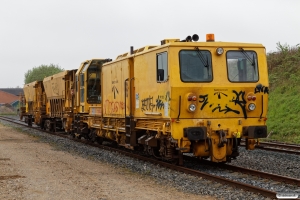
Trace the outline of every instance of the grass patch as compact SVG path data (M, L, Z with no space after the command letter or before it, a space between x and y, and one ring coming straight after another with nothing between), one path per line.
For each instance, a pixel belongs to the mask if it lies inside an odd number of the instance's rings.
M283 45L277 42L277 52L268 53L267 57L269 74L270 88L269 100L268 115L267 126L268 124L268 132L273 132L269 138L270 139L291 143L296 143L300 144L300 49L298 45L294 47L290 47L289 45Z

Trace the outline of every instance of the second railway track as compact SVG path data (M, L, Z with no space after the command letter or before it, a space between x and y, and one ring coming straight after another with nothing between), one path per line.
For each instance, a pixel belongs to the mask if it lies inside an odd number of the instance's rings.
M256 145L255 148L270 151L272 151L286 153L298 155L300 155L300 145L293 144L289 144L276 142L259 142L259 145ZM244 146L244 142L243 141L242 146Z

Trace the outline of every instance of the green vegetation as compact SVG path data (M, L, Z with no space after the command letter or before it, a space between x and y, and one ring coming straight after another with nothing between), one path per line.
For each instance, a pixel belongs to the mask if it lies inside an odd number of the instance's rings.
M272 139L287 142L296 143L300 143L300 73L300 48L299 44L291 48L289 45L283 45L277 42L277 49L278 51L270 53L267 56L269 75L270 88L269 99L268 119L267 122L268 128L268 132L271 132L269 139Z
M44 78L60 72L64 70L65 69L60 68L60 66L51 64L49 65L41 65L38 67L34 67L34 68L29 70L25 73L25 77L24 82L25 84L30 83L34 81L42 81Z

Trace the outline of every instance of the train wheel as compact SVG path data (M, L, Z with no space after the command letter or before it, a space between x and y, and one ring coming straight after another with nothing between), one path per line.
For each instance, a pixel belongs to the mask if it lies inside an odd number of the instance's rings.
M103 142L103 138L101 137L96 137L96 141L98 144L102 144Z
M47 131L51 131L51 121L49 120L45 120L44 127L45 130Z
M224 163L231 163L231 158L232 160L231 156L226 156L226 162Z
M82 137L83 136L79 134L75 134L75 138L80 140Z
M183 153L180 151L178 151L178 160L175 161L178 161L178 165L181 166L183 166Z
M73 131L70 131L69 133L69 137L74 138L75 138L75 133L74 135Z

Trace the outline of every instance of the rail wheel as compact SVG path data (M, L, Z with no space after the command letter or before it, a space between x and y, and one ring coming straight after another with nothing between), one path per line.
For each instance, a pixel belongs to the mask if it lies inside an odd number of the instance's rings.
M69 135L71 138L75 138L75 134L72 130L71 132L70 130Z
M51 127L52 129L51 125L51 121L47 119L46 121L45 119L44 128L45 130L50 131L51 131Z
M93 142L96 142L97 139L95 138L97 138L96 131L97 130L93 129L89 131L91 132L88 134L89 139Z
M102 144L103 142L103 138L101 137L96 137L96 141L98 144Z
M75 138L80 140L82 137L83 136L79 134L75 134Z

